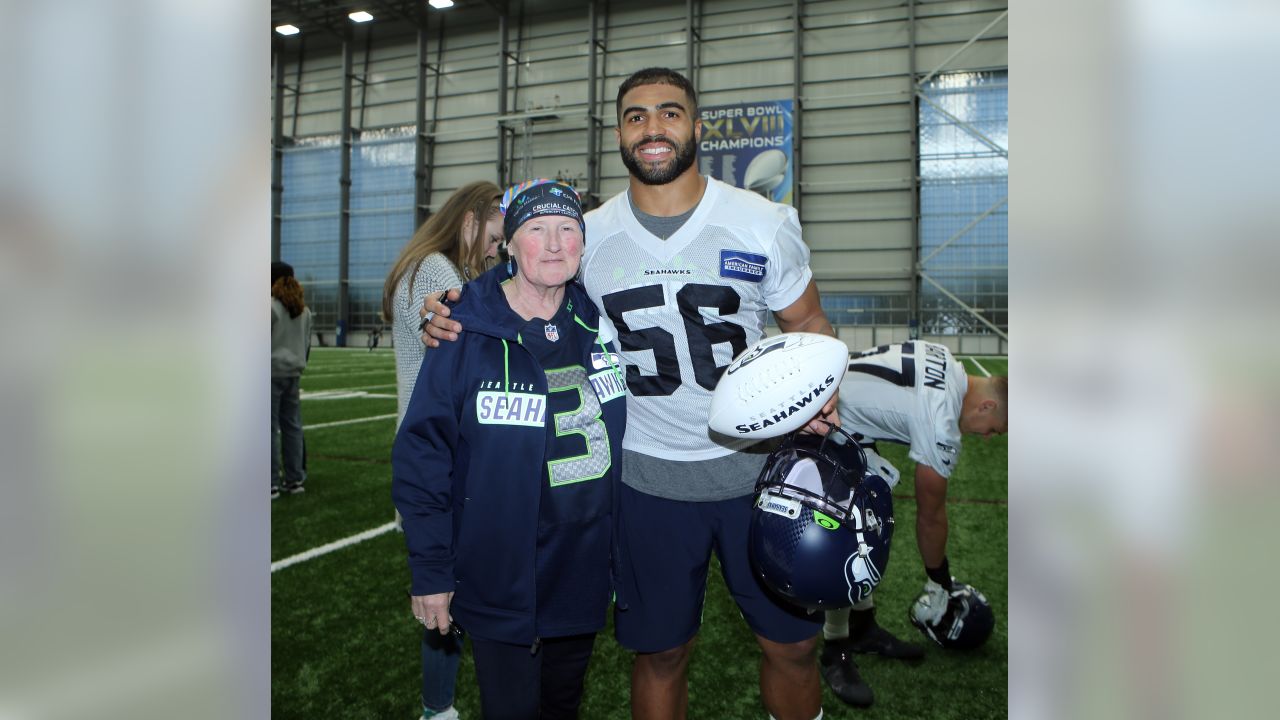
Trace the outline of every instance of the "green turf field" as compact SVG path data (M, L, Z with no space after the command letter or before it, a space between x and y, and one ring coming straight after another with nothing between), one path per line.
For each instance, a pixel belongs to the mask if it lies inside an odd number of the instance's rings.
M414 719L419 712L419 626L410 614L406 594L409 583L402 536L393 531L276 571L272 576L272 716L277 718ZM926 662L916 666L864 656L858 664L877 695L873 709L860 711L846 707L824 687L825 718L986 718L1007 714L1007 444L1005 438L968 437L949 492L949 554L953 574L983 591L997 614L996 634L982 650L967 654L950 653L928 645ZM378 527L394 519L390 496L390 453L394 428L394 416L396 404L393 353L382 350L315 348L302 382L304 427L361 420L305 430L309 474L306 492L272 501L272 562ZM759 650L713 567L699 641L691 664L689 718L765 719L757 687ZM879 623L904 638L924 641L907 620L907 609L925 580L914 538L913 485L905 448L881 444L881 453L903 472L895 494L896 539L889 568L876 595ZM630 657L613 641L611 627L598 635L583 704L582 718L628 718ZM464 655L455 703L466 720L479 720L479 705L470 658ZM1007 360L982 358L977 361L991 374L1007 374ZM971 374L983 374L972 359L965 360Z

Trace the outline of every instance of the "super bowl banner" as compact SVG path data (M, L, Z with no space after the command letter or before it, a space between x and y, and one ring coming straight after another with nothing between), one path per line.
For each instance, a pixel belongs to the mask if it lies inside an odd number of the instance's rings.
M793 194L792 144L793 139L792 100L779 100L703 107L700 112L702 123L702 133L698 151L700 171L730 184L756 192L774 201L791 204Z

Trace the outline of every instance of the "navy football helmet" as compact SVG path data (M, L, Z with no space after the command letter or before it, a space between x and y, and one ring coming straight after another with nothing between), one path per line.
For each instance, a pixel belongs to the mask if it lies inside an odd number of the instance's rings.
M793 433L768 458L755 488L757 494L750 531L750 556L753 569L768 587L797 605L812 610L826 610L850 606L872 593L886 568L894 525L891 490L883 478L869 471L863 451L847 433L833 426L827 436Z
M995 621L993 611L982 593L969 585L957 582L952 577L952 588L949 592L933 582L927 583L925 591L917 599L909 611L909 619L924 635L943 648L958 650L972 650L984 645L993 633Z

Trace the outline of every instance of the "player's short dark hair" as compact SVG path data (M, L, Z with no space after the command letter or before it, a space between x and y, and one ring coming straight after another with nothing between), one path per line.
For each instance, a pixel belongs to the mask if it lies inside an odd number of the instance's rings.
M690 116L695 119L698 117L697 106L697 94L693 85L685 76L669 68L657 67L651 67L636 71L620 84L616 100L617 121L621 123L621 117L623 98L626 93L638 86L658 84L674 86L684 91L691 105L688 109Z
M990 384L992 391L1002 408L1007 409L1008 403L1008 380L1007 376L992 376Z

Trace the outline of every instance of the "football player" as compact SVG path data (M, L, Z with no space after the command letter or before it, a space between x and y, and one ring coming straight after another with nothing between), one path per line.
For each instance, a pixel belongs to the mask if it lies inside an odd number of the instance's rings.
M909 445L909 457L916 462L914 476L917 507L916 538L928 579L923 593L911 609L912 622L939 645L958 648L982 643L990 632L990 611L980 593L951 577L946 551L948 521L945 501L949 479L959 458L962 433L987 437L1007 433L1007 377L968 376L945 346L919 341L877 347L852 357L840 389L838 406L842 427L862 445L869 461L892 485L897 483L898 471L875 453L877 440ZM866 707L873 703L872 689L862 680L852 657L855 653L873 653L905 660L923 659L922 647L900 640L876 623L872 600L868 597L852 608L827 612L820 666L823 677L838 697L853 706Z

